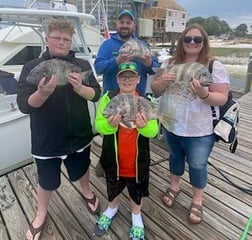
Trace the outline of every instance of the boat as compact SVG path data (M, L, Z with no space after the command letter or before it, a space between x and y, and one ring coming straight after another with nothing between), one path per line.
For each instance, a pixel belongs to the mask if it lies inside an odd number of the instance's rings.
M0 24L6 26L0 30L0 69L15 74L15 78L18 80L23 64L28 61L38 57L43 53L46 48L44 41L45 33L45 29L50 18L61 17L68 17L73 21L75 28L75 32L73 39L72 49L76 52L77 57L85 59L89 61L94 71L92 56L90 49L86 41L89 32L93 34L93 42L100 38L100 34L92 29L90 22L95 20L94 15L78 12L75 6L71 4L66 4L64 0L50 1L49 9L42 9L27 7L28 8L6 7L0 8ZM16 103L16 94L6 95L1 93L0 98L0 142L1 146L0 151L1 160L0 161L0 175L4 174L33 161L31 154L30 129L29 115L26 115L20 112ZM94 120L96 106L93 102L89 102L89 107L92 124Z
M20 70L15 65L23 65L24 63L32 58L37 58L41 52L41 46L43 51L45 47L44 43L44 36L43 29L48 20L47 18L61 16L65 16L76 19L76 25L82 33L83 38L76 41L84 42L83 46L85 46L84 52L94 58L97 52L99 47L104 40L104 37L100 34L100 30L90 24L96 21L93 15L77 12L77 8L71 4L66 4L64 0L52 0L49 5L49 9L37 8L32 8L29 6L25 8L16 7L8 8L0 8L0 22L1 26L5 26L0 31L0 50L1 54L0 61L0 67L10 72L14 72Z

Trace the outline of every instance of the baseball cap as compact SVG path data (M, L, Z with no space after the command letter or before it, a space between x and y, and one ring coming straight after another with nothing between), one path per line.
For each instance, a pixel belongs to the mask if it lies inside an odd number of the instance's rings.
M134 22L134 19L135 17L133 12L125 9L123 10L121 10L118 16L118 20L119 19L123 16L126 15L129 16Z
M123 63L119 65L119 70L117 74L118 77L122 72L129 71L133 72L137 74L138 74L138 67L136 63L132 62L126 62L128 63Z

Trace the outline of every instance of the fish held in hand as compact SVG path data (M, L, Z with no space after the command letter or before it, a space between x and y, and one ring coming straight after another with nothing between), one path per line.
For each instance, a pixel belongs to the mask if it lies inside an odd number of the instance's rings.
M107 118L108 118L113 115L120 114L122 118L122 123L126 126L130 128L132 128L132 122L135 122L136 118L136 113L144 113L146 116L148 120L153 119L157 119L157 110L155 104L151 102L147 99L143 97L139 96L135 96L130 94L119 94L111 99L111 100L106 107L103 112L103 116Z
M165 72L172 72L176 75L175 82L179 84L180 83L189 84L192 80L194 78L198 80L199 80L200 84L205 87L209 86L212 82L212 77L206 66L197 62L192 62L194 63L175 64L168 66L167 69L158 69L156 73L156 76L160 75Z
M59 86L63 86L67 84L68 83L68 79L67 78L69 73L75 72L80 74L83 82L85 83L89 82L87 80L92 71L93 70L88 70L84 72L81 72L81 68L69 62L60 59L52 58L54 59L47 60L40 63L31 70L26 79L29 82L31 82L37 85L38 85L42 78L45 77L46 79L46 83L49 81L52 76L52 75L56 75L58 80L57 85Z
M120 54L132 54L134 58L135 57L139 57L150 54L150 52L149 48L144 45L143 44L140 40L135 39L131 39L131 40L126 41L121 47L118 52Z

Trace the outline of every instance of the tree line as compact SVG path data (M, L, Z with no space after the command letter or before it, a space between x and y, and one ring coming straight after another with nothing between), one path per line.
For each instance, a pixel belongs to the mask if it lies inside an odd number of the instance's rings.
M226 21L222 20L220 20L220 18L216 16L212 16L207 18L199 17L195 17L188 20L187 25L189 25L193 23L197 23L203 26L207 33L211 36L211 35L218 36L225 35L229 37L234 37L239 38L248 37L250 36L247 24L243 23L239 24L236 28L232 29ZM252 30L252 26L250 26L251 31Z

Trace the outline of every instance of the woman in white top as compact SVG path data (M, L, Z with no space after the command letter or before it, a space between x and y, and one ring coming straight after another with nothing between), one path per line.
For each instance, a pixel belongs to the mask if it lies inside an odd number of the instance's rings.
M192 76L192 79L181 79L175 81L176 76L173 72L169 71L169 66L175 64L193 63L198 62L208 67L209 63L213 58L210 53L210 46L208 36L205 30L198 24L192 24L186 28L179 38L176 50L172 57L162 64L162 68L167 69L163 73L155 78L151 84L151 88L156 96L161 96L160 103L160 119L170 155L169 168L170 166L170 185L162 198L164 204L168 207L172 207L179 192L180 188L179 181L184 172L186 161L189 167L189 177L193 192L192 202L187 219L192 223L197 224L201 222L202 218L202 201L204 189L207 183L207 162L215 142L215 136L213 133L213 123L211 106L221 106L227 101L230 82L228 74L222 63L217 60L213 61L212 76L212 83L208 86L202 86L199 80Z

